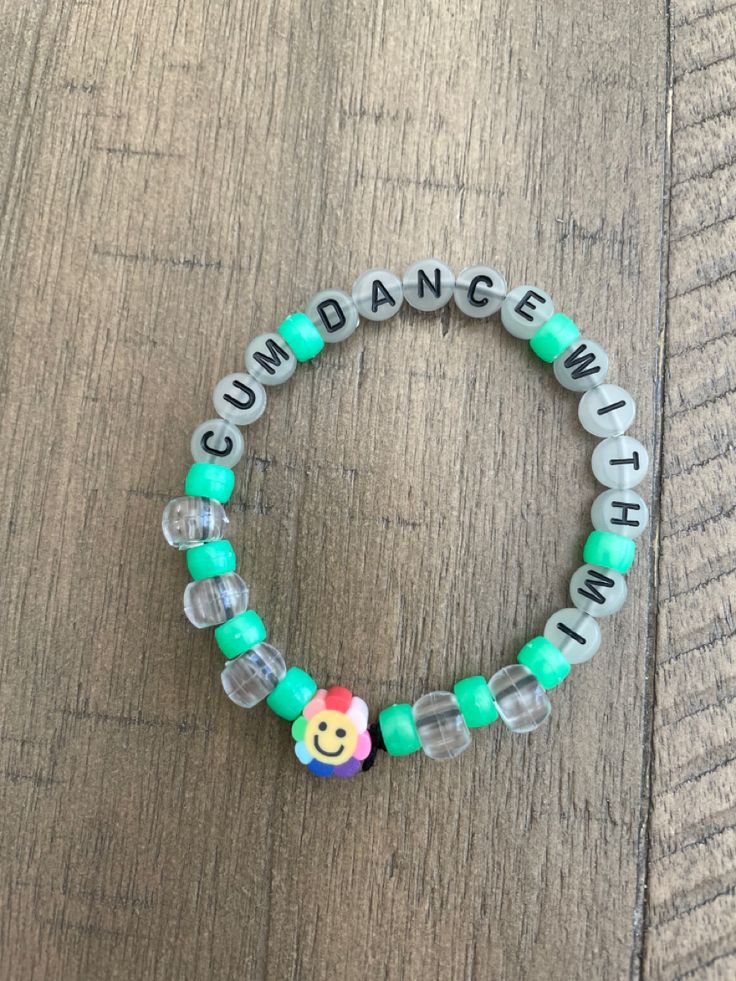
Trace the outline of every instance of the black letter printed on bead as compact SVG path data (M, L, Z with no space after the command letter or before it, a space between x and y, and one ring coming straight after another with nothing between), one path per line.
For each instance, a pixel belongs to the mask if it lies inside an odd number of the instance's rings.
M326 331L332 333L341 329L346 323L346 317L341 305L335 298L329 297L318 304L317 311ZM330 308L337 316L337 321L333 322L330 318L328 311Z
M597 410L597 415L601 416L621 408L625 407L627 403L623 399L614 403L611 403L602 407Z
M533 322L534 318L527 310L537 310L537 305L530 301L537 300L539 304L545 304L545 298L533 290L528 290L519 302L514 308L514 311L521 317L529 322Z
M571 377L576 380L600 371L600 365L593 365L596 359L595 354L587 350L587 345L583 342L565 358L564 363L565 368L572 368Z
M435 298L439 299L441 295L441 271L439 267L435 267L434 274L434 282L431 281L422 268L418 269L417 283L418 293L419 297L424 297L425 293L425 285Z
M489 302L489 297L482 297L476 300L475 291L479 283L485 283L491 290L493 287L493 281L489 276L482 274L474 277L471 282L467 292L467 297L468 301L472 306L479 307L486 306Z
M622 517L619 518L615 517L610 518L611 525L627 526L634 527L639 527L641 523L639 520L633 520L628 518L628 510L637 511L641 510L641 505L637 503L633 503L620 501L611 501L611 507L620 509L622 512Z
M613 588L615 584L614 580L602 573L592 569L585 580L585 589L581 587L578 588L578 593L594 602L601 604L605 603L605 597L599 590L603 588Z
M377 277L372 284L372 292L371 309L374 314L380 306L386 303L395 306L396 302L384 285ZM383 296L379 299L379 290Z
M638 451L634 451L631 458L612 459L609 461L611 465L631 465L636 472L640 469L640 459Z
M279 365L288 361L290 356L287 350L280 346L272 337L265 342L268 349L268 354L258 351L253 354L253 359L270 375L274 375L276 369Z
M555 625L561 632L568 636L582 646L587 645L587 639L579 634L566 624L563 622L557 622Z
M208 454L219 457L225 457L229 455L233 448L233 441L231 437L226 435L224 438L225 449L217 448L210 444L210 440L215 434L213 430L208 430L202 434L200 442L202 449Z
M242 401L229 393L226 393L222 396L225 401L237 408L244 411L250 409L254 404L256 400L256 395L252 388L247 385L236 378L232 380L232 385L240 391L246 396L246 401Z

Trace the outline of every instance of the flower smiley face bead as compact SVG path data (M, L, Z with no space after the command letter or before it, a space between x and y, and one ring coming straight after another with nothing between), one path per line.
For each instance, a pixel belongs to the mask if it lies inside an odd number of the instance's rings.
M299 760L315 775L346 777L353 775L361 770L362 761L369 755L371 748L371 737L367 730L368 708L363 700L352 695L352 691L340 686L336 686L326 689L319 689L292 725L292 734L296 742L295 752Z

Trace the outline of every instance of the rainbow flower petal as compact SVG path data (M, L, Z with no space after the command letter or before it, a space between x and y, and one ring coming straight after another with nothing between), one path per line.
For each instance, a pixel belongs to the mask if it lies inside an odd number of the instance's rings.
M355 774L361 770L361 761L353 757L346 762L335 767L334 770L334 776L343 778L351 776Z
M349 718L351 718L360 732L364 731L367 727L369 711L367 704L361 699L357 697L353 697L352 702L346 713Z
M357 745L353 755L355 759L361 761L367 758L370 754L372 742L370 735L366 730L359 735Z
M297 741L303 741L307 726L307 719L301 714L294 722L291 730L293 738Z
M313 758L308 765L308 769L314 774L320 776L331 776L336 768L333 765L324 763Z
M326 690L320 688L305 707L302 713L305 719L309 720L311 718L318 712L323 711L326 707L325 702Z

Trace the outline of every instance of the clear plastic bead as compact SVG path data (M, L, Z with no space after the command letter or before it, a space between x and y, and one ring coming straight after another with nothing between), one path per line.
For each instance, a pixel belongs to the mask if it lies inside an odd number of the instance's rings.
M211 498L184 496L170 500L163 511L162 522L162 531L168 544L181 550L188 549L209 542L222 540L229 521L222 504Z
M553 371L558 382L565 388L572 391L586 391L603 383L608 373L609 359L605 350L597 343L589 339L578 339L553 361Z
M575 607L593 617L603 617L613 615L621 609L627 597L627 585L624 576L614 570L599 566L587 564L577 569L570 581L570 596Z
M229 422L221 418L207 420L195 429L191 439L191 451L194 461L200 463L210 463L231 469L238 463L244 453L244 440L241 432Z
M338 289L327 289L319 292L311 298L305 310L306 314L317 328L324 341L328 343L335 343L343 341L353 334L359 324L358 310L351 296Z
M421 697L414 705L412 709L415 724L422 748L428 757L437 760L453 759L467 749L471 742L470 732L461 712L455 695L449 692L431 692Z
M395 315L399 310L403 302L403 288L401 280L393 273L386 269L376 268L362 273L356 280L352 289L352 295L360 316L373 321L384 321Z
M507 284L502 274L492 267L481 265L464 268L456 278L454 293L455 304L462 313L473 318L482 318L489 317L500 309L507 292Z
M216 384L213 394L213 404L219 416L237 426L244 426L252 424L262 416L266 407L266 392L264 387L247 373L238 372L225 376Z
M583 663L593 657L600 647L601 639L601 632L597 621L588 614L576 608L566 608L558 611L549 618L544 629L544 637L557 647L569 664Z
M455 280L453 273L447 265L433 257L414 262L406 271L403 280L404 297L409 305L418 310L426 312L436 311L448 304L452 297Z
M528 285L514 287L503 300L501 308L501 319L504 326L511 335L520 339L529 340L536 332L555 312L554 304L549 294L545 291L537 287Z
M292 377L296 369L297 360L292 350L280 334L272 332L259 335L248 344L245 353L245 364L247 372L263 385L276 385L284 383Z
M241 707L251 708L267 697L286 674L286 668L282 655L276 648L266 643L260 643L245 653L228 662L221 674L222 686L229 699Z
M200 628L218 625L244 612L247 608L249 590L247 585L237 573L227 573L223 575L189 582L184 592L184 613L194 626Z
M612 532L633 540L638 538L647 527L649 518L649 511L646 503L636 491L629 489L611 489L601 493L594 501L591 510L592 525L596 530Z
M521 664L513 664L503 668L494 674L488 683L501 719L513 732L524 733L532 731L540 726L548 717L551 711L551 704L545 691L530 670Z
M623 435L606 439L599 443L593 452L591 462L594 475L601 484L612 489L629 489L636 486L642 481L648 470L649 460L647 449L637 440L627 435Z
M624 389L616 385L604 384L588 390L581 398L578 409L579 419L585 431L602 438L622 435L633 424L636 413L636 405L632 396Z

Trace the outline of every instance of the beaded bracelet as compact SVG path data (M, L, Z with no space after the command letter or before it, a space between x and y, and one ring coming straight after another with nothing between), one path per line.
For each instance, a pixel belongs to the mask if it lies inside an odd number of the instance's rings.
M313 295L304 312L292 313L274 333L260 334L246 346L245 371L228 375L217 383L212 397L218 416L196 427L190 443L194 461L185 479L185 495L167 503L161 524L168 544L185 551L191 580L184 592L184 613L195 627L215 626L215 640L227 660L221 678L226 695L236 704L249 709L263 700L279 716L291 722L296 756L314 775L346 777L370 768L380 750L403 757L421 749L433 760L454 758L470 746L470 730L493 723L498 717L514 732L533 732L552 711L547 692L567 677L572 665L590 660L602 642L598 619L619 611L627 595L625 575L635 558L635 540L648 525L648 506L634 489L644 477L649 463L645 446L625 433L635 419L635 401L625 389L605 383L609 356L595 341L581 338L575 322L555 310L551 297L538 287L523 285L508 291L504 277L492 267L477 265L464 269L456 278L446 264L431 258L411 264L402 280L386 269L371 269L358 277L350 295L332 288ZM294 374L297 364L315 358L326 344L346 340L359 326L359 318L383 322L396 314L404 301L419 311L436 311L453 299L460 311L471 318L486 318L500 310L503 326L515 337L528 340L533 353L552 367L561 386L582 394L578 412L583 429L601 439L592 455L593 474L607 489L594 500L591 513L593 529L583 546L583 564L572 576L569 590L573 606L553 613L542 632L523 646L514 664L500 669L487 681L482 675L460 679L452 690L427 693L412 705L403 703L384 708L369 728L367 704L342 685L319 689L310 675L299 667L286 668L281 652L266 642L266 628L256 612L248 608L249 588L236 571L236 555L224 536L228 522L223 506L235 488L232 469L244 453L244 439L238 427L255 423L266 409L266 387L281 384Z

